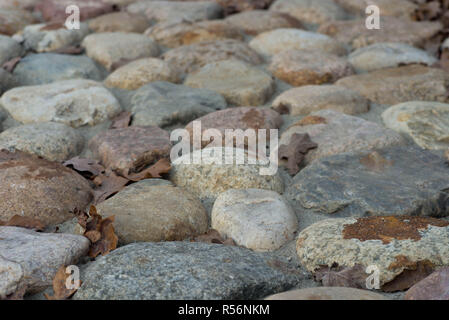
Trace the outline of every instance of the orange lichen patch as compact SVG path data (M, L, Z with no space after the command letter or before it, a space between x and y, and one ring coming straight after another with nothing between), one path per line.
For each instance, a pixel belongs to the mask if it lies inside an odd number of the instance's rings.
M360 159L360 163L365 166L368 170L377 171L377 172L382 171L387 167L391 166L394 162L387 160L383 157L376 151L373 152L365 156Z
M407 256L401 255L397 255L394 262L393 262L388 266L388 270L392 270L396 269L403 268L410 270L416 270L419 264L420 265L424 265L429 267L434 268L434 264L428 260L418 261L414 261L410 260Z
M420 217L402 216L398 217L392 216L386 217L372 217L358 218L356 223L345 225L342 234L344 239L357 239L361 241L374 240L381 240L383 244L387 244L394 240L412 240L417 241L421 239L420 229L421 230L427 229L429 225L440 227L445 227L449 225L449 223L445 221L433 218L425 217Z

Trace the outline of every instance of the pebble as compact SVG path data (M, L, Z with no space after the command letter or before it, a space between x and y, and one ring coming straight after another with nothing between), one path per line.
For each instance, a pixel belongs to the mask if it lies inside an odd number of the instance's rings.
M296 237L296 232L298 228L298 220L293 210L284 198L277 193L272 191L256 189L249 189L241 190L231 189L218 196L214 204L211 215L211 222L212 228L218 231L221 235L232 239L239 245L255 251L272 251L279 248Z
M144 15L140 13L133 14L125 11L115 12L102 15L92 19L88 21L88 26L90 30L98 33L119 32L142 33L150 27L150 23Z

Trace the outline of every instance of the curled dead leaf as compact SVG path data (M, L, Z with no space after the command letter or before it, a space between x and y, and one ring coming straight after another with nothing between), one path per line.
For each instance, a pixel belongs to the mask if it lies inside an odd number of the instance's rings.
M106 255L111 251L117 248L118 238L115 233L113 225L114 219L115 221L115 216L113 216L103 219L101 215L97 213L96 207L92 205L89 211L90 221L86 225L86 230L84 236L88 238L92 242L88 253L89 257L94 258L101 254L102 255Z
M309 134L300 134L296 133L292 135L289 145L281 145L279 149L279 155L280 159L287 160L287 169L290 175L294 175L300 171L300 165L303 161L306 155L309 151L318 147L318 145L311 140Z
M0 221L0 226L12 226L25 228L29 229L32 229L36 231L43 231L45 228L45 226L40 220L29 217L14 215L15 216L11 217L9 221L5 222Z
M358 264L352 267L340 267L336 264L330 267L326 266L322 266L314 272L314 277L316 281L322 281L323 286L330 287L349 287L353 288L366 289L366 280L368 275L365 271L365 267Z
M48 300L65 300L70 298L77 290L76 288L70 289L68 289L66 284L67 280L67 279L70 275L71 274L66 272L67 268L67 266L61 266L58 270L53 280L53 288L54 294L53 296L47 295L49 294L44 293L45 298Z

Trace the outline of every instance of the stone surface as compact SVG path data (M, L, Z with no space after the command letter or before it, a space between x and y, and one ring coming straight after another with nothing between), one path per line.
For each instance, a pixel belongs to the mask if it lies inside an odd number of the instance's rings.
M168 158L170 153L171 144L168 132L157 127L140 127L134 126L125 128L107 130L99 133L89 141L89 147L97 159L100 159L102 164L106 167L123 172L127 175L128 171L137 172L149 165L153 164L163 158Z
M126 11L133 13L144 13L150 20L159 22L164 21L177 21L181 20L194 21L217 19L221 17L223 13L222 7L218 4L214 2L204 1L197 2L171 1L139 1L128 6Z
M326 83L332 83L339 79L353 74L354 72L351 66L347 60L336 55L314 51L290 49L281 52L273 56L269 69L276 77L296 87L307 85L316 85Z
M313 112L325 109L330 109L339 112L351 115L368 112L369 108L369 104L368 100L356 92L350 89L333 85L309 85L290 89L279 95L273 102L272 107L280 113L288 113L292 115L307 115Z
M88 26L93 32L97 32L101 33L106 32L121 32L142 33L151 26L148 20L144 15L139 13L134 14L124 11L120 12L115 12L102 15L93 19L89 20Z
M170 175L170 180L178 186L185 188L196 195L201 199L214 199L221 193L231 189L246 189L253 188L271 190L282 194L284 187L283 182L279 174L269 175L262 175L260 169L266 167L261 164L263 159L257 159L253 165L246 155L244 161L240 162L236 154L237 149L231 148L216 148L206 148L202 150L196 150L189 154L184 154L180 157L176 159L172 159L172 169ZM225 154L232 154L231 159L228 164L225 158ZM192 162L198 157L201 157L201 164L196 164ZM220 160L220 152L223 158L218 163L213 160ZM248 157L255 159L251 155Z
M2 68L0 68L0 94L10 89L16 85L16 82L13 76L8 72ZM1 126L1 122L0 124Z
M87 253L90 244L88 239L81 236L66 234L59 234L39 233L22 228L12 227L0 227L0 264L0 298L13 293L23 286L27 286L26 291L31 293L41 290L50 285L58 269L64 265L71 265L77 263L79 259Z
M381 216L406 214L416 216L428 215L438 217L443 217L449 215L449 209L447 204L449 185L448 180L449 172L443 158L416 147L410 146L399 146L376 150L372 150L355 153L346 153L321 159L309 165L296 175L286 192L286 198L298 201L300 207L317 212L342 216Z
M88 56L102 65L109 71L113 70L125 63L134 60L147 57L155 57L159 55L159 49L156 43L144 35L136 33L112 32L105 32L103 33L96 33L88 35L83 41L82 45L86 50L87 57Z
M349 55L348 60L358 73L368 72L384 68L397 67L410 64L421 64L429 66L434 64L438 61L425 51L403 43L377 43L355 50Z
M163 243L143 243L131 244L120 248L90 264L82 274L83 285L74 296L74 300L93 299L108 299L112 300L127 299L143 300L162 299L194 299L254 299L261 298L267 295L286 290L294 286L301 278L294 269L290 271L287 264L284 269L275 266L284 263L266 254L254 253L247 249L231 246L225 246L213 244L181 242L167 242Z
M60 223L72 218L74 209L84 210L92 198L92 193L88 182L76 172L58 163L46 160L18 151L12 153L5 151L0 151L0 196L2 200L0 204L0 220L6 221L15 215L19 215L38 219L46 225Z
M302 22L317 25L330 21L339 20L345 20L347 14L340 6L336 4L334 0L277 0L271 5L270 10L271 11L279 12L288 14L298 19Z
M261 54L269 56L291 49L316 51L341 55L346 54L346 50L342 44L328 36L318 33L291 28L281 28L270 31L264 32L255 37L248 45Z
M0 0L0 8L12 8L29 9L27 10L33 9L36 4L43 0Z
M16 8L0 8L0 34L7 35L11 36L20 31L27 25L36 22L35 17L28 11Z
M233 59L245 62L251 64L259 64L263 62L260 56L245 43L237 40L229 39L225 40L207 41L173 49L165 53L162 57L167 63L181 72L186 73L190 73L199 69L207 64L224 60Z
M332 37L337 40L350 45L354 48L359 48L381 42L402 42L413 46L420 47L424 45L425 41L430 39L440 31L442 27L439 22L420 21L420 22L403 19L399 19L394 17L381 16L380 24L381 30L385 30L384 32L374 29L370 30L365 27L366 18L353 20L328 22L320 26L318 32L325 34Z
M274 0L214 0L224 8L226 16L231 14L240 12L258 10L263 9L267 9L271 5Z
M23 51L23 49L21 45L10 37L2 35L0 35L0 65L2 65L6 62L12 59L22 55Z
M325 219L305 229L299 234L297 242L297 251L301 264L312 272L323 265L330 266L335 263L342 267L352 267L356 265L361 265L365 268L371 265L377 266L379 273L379 279L381 287L389 282L408 269L416 268L418 262L427 263L436 267L449 265L449 223L443 220L421 217L381 217Z
M225 136L226 130L241 130L254 129L257 136L259 129L266 130L268 131L266 137L269 141L269 130L272 129L279 129L283 121L280 115L276 111L269 109L257 107L236 107L210 113L194 120L200 123L201 134L203 135L206 130L213 129L218 130L221 134L223 138L222 140L223 146L225 143ZM194 126L192 121L186 127L186 128L192 138L194 134ZM211 141L202 141L202 145L205 146Z
M264 10L251 10L228 16L225 20L232 25L239 28L249 35L256 35L263 32L281 28L295 28L302 29L303 25L300 21L289 15L284 13Z
M445 267L433 273L410 288L406 293L404 297L405 300L449 300L449 267Z
M257 251L273 251L295 238L298 227L298 220L293 210L287 202L277 193L272 191L256 189L239 190L231 189L219 195L216 200L213 207L211 217L211 222L212 228L218 231L221 235L232 239L239 245Z
M308 288L289 291L284 292L269 296L264 300L388 300L385 296L368 290L363 290L354 288L340 287L318 287L314 288Z
M106 78L105 83L106 87L113 87L130 90L135 90L150 82L159 81L166 81L176 83L181 81L177 70L171 67L169 63L157 58L144 58L133 61L117 69Z
M226 60L207 64L196 72L189 75L184 82L185 85L195 88L202 88L212 90L217 92L224 96L227 102L232 105L241 106L254 106L263 105L271 96L274 92L275 86L273 79L269 74L246 63L235 60Z
M449 147L449 104L434 102L412 101L392 106L382 113L382 119L386 126L396 131L410 135L415 142L417 144L423 148L430 149L436 149L447 150Z
M23 58L15 68L13 74L19 84L25 86L37 85L51 83L56 81L81 78L99 81L103 79L102 73L94 62L89 58L85 56L79 56L51 53L41 53L39 54L31 54Z
M102 0L75 0L77 1L69 0L44 0L37 4L36 9L41 13L44 20L49 21L65 21L67 17L66 8L71 5L75 5L78 6L80 14L80 20L82 21L99 16L106 13L112 12L113 8L112 4L107 3Z
M28 124L14 127L0 133L0 149L14 149L34 154L51 161L62 161L67 160L79 154L83 150L84 144L84 137L74 129L61 123L49 122L42 122L44 123Z
M223 20L210 20L197 22L185 21L165 22L157 24L146 31L145 34L158 43L167 47L173 48L185 45L190 45L198 42L220 40L227 39L244 40L244 33L238 28L231 24Z
M47 24L35 24L26 26L23 31L22 36L24 40L24 46L27 50L31 50L39 53L42 52L49 52L66 47L79 45L86 35L89 34L89 29L86 23L80 23L80 29L69 30L64 25L52 24Z
M186 190L173 186L151 185L151 179L147 179L127 187L116 195L98 205L98 212L103 216L115 216L114 227L120 243L125 244L136 242L150 242L182 240L205 233L208 229L208 215L201 202Z
M213 91L205 89L197 89L165 82L155 82L144 86L136 91L131 100L131 108L133 116L132 125L143 126L156 126L163 127L178 124L185 124L208 113L226 108L227 104L224 98L219 94Z
M355 75L340 79L335 84L346 87L354 90L372 101L377 103L391 105L414 100L446 102L448 100L447 95L447 89L449 85L449 74L440 69L426 67L419 65L411 65L402 67L383 69L364 74Z
M311 113L309 117L299 122L294 124L281 135L279 145L288 145L295 134L309 134L311 140L318 144L318 148L310 151L305 158L305 163L309 163L318 159L339 153L352 152L377 148L381 148L405 143L403 138L395 132L373 122L367 121L361 118L344 114L331 110L322 110Z
M12 89L7 92L1 97L0 101L3 106L11 115L16 120L23 123L27 123L46 122L50 121L63 123L76 128L85 125L95 125L115 116L122 110L116 98L106 89L99 83L94 81L78 79L79 80L66 80L44 85L20 87Z
M397 0L393 1L389 0L335 0L336 3L349 12L359 15L364 16L366 15L365 11L369 5L373 5L377 6L380 10L382 16L389 16L405 18L411 18L417 8L418 10L418 5L407 0Z

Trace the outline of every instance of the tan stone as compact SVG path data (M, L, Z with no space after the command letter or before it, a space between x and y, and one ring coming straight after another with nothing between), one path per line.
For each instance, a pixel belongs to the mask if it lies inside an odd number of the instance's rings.
M123 12L116 12L103 15L90 20L88 23L89 29L95 32L127 32L142 33L151 26L147 18L142 14L134 14L122 11Z

